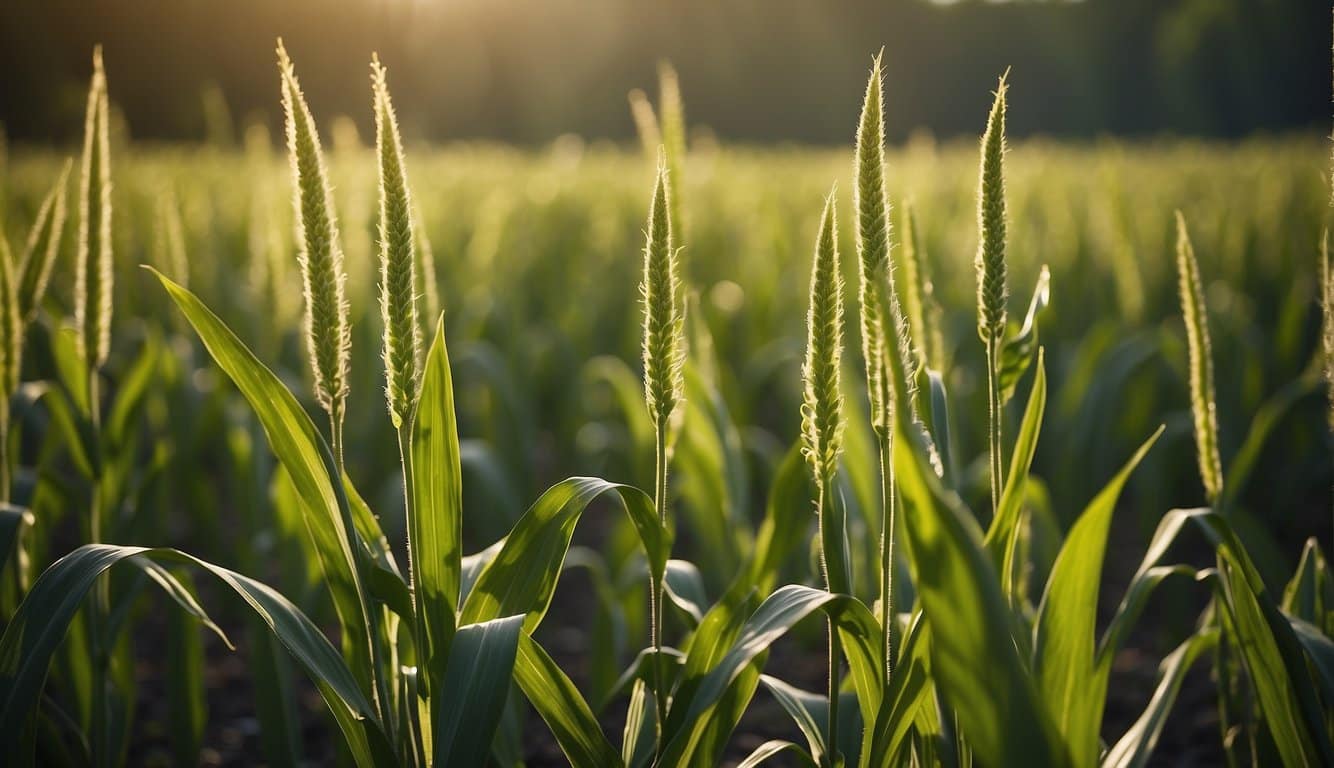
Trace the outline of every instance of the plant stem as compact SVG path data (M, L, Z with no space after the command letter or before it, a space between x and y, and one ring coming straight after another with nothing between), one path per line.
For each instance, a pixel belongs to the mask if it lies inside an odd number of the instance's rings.
M650 602L650 639L653 650L653 682L656 716L656 757L661 758L665 723L667 711L667 695L662 674L661 654L662 650L662 627L663 579L651 573ZM667 488L667 470L666 437L668 425L665 421L656 428L655 495L655 505L661 525L666 526Z
M429 698L440 693L432 687L428 654L432 649L428 645L423 610L418 599L413 531L418 518L413 491L415 479L411 458L411 429L405 424L397 430L404 484L409 586L415 620L413 629L416 648L417 678L417 690ZM411 735L415 752L424 753L424 746L420 742L420 733L415 728ZM405 699L403 705L409 713L413 712L417 702ZM444 649L434 649L438 653Z
M1002 458L1002 415L998 377L999 351L1000 343L999 339L993 338L987 341L988 403L990 424L989 435L989 444L992 508L993 519L998 512L1004 480Z
M93 694L91 720L91 748L94 766L106 766L112 763L109 748L108 675L110 638L104 637L104 625L110 609L109 577L102 575L96 582L88 615L88 629L93 658L92 663L92 682ZM94 365L89 372L87 390L92 443L89 449L94 455L89 510L89 544L103 543L103 506L101 476L102 466L99 378Z
M827 725L828 749L824 759L830 768L836 765L838 722L838 703L841 645L835 620L831 616L828 620L828 719ZM841 549L842 537L842 527L826 525L826 517L832 513L826 507L828 500L828 489L834 480L830 477L823 480L817 499L817 516L821 546L821 563L825 578L826 590L832 594L844 591L842 573L835 574L830 565L829 551L836 546ZM838 557L835 562L841 564L844 558Z
M885 657L885 678L887 683L893 673L894 659L894 649L892 640L893 624L895 618L893 595L893 567L895 536L896 501L894 491L893 446L893 430L888 424L880 435L879 453L881 466L882 524L880 575L881 602L880 607L880 619L882 628Z
M372 698L377 713L392 737L397 724L391 713L392 700L388 678L390 671L384 664L385 651L381 642L382 610L362 594L360 600L364 621L364 628L371 657ZM330 412L330 425L331 447L335 461L337 476L331 480L341 485L346 477L343 447L343 419L344 405L341 400L336 400ZM367 588L364 582L365 571L362 565L367 557L353 520L348 519L346 532L353 554L354 561L351 566L362 573L354 573L354 579L363 583L361 589Z

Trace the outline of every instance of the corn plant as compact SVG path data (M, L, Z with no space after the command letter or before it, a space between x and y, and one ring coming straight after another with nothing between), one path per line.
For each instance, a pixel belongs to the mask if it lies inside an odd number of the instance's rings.
M630 103L654 172L646 212L635 161L586 159L593 182L450 154L466 184L407 158L384 64L370 61L374 157L375 253L356 247L356 219L355 188L357 150L326 155L294 64L280 40L277 55L292 197L293 243L270 201L264 140L247 135L247 183L201 206L203 181L135 175L140 156L120 166L112 220L110 102L99 53L89 88L69 329L58 328L66 304L59 257L69 164L38 206L21 257L0 245L0 471L0 745L17 765L126 763L135 696L130 643L142 591L157 585L173 601L166 632L173 759L197 760L206 718L200 626L229 644L230 616L203 604L193 574L236 594L245 612L266 755L277 765L301 760L280 646L320 693L339 735L339 758L361 766L516 764L524 759L521 714L535 710L569 764L634 768L722 764L756 696L768 696L791 721L787 734L757 746L739 764L1141 766L1152 756L1189 669L1208 659L1216 670L1223 748L1236 763L1330 764L1334 585L1318 540L1310 540L1283 592L1239 532L1253 525L1245 494L1278 423L1329 377L1330 280L1323 256L1321 351L1310 361L1300 332L1282 335L1303 357L1303 373L1261 402L1248 429L1232 420L1225 363L1235 326L1210 323L1204 276L1183 215L1176 217L1176 292L1186 334L1166 355L1185 346L1180 412L1156 429L1128 416L1122 429L1098 431L1081 419L1081 396L1120 409L1145 392L1098 359L1097 330L1072 353L1062 323L1045 322L1053 294L1078 302L1082 261L1029 262L1035 246L1096 222L1029 221L1065 201L1023 179L1029 150L1006 155L1007 76L998 81L977 157L930 153L925 177L886 163L882 54L873 59L852 151L860 375L844 376L845 307L834 190L814 208L832 165L721 160L691 180L691 252L762 252L731 280L710 260L682 258L685 118L675 71L660 67L658 114L638 92ZM213 562L218 552L109 543L158 540L148 491L168 449L199 463L217 458L184 437L196 412L224 420L227 447L204 493L231 483L253 514L236 570ZM590 476L567 477L499 524L498 501L539 478L533 407L591 443L599 436L580 409L546 393L580 379L579 396L604 391L624 438L624 474L653 484L651 492ZM1190 430L1205 508L1157 512L1154 494L1137 495L1159 524L1108 624L1096 621L1110 537L1127 523L1119 498L1178 443ZM1105 717L1115 659L1165 582L1192 584L1208 602L1179 646L1165 655L1143 713L1118 734ZM111 322L116 257L135 247L133 226L161 237L149 272L208 356ZM538 633L569 570L585 574L595 614L586 684L577 686ZM1065 463L1082 506L1062 533L1038 452L1068 429L1091 452L1129 430L1141 444L1111 465ZM811 243L804 354L779 340L800 319L778 262L791 229ZM815 693L770 659L777 642L805 643L823 627L827 688ZM301 333L243 318L257 355L221 316L260 306L283 326L288 274L301 281ZM210 284L209 241L231 233L251 282L244 290ZM959 241L946 213L972 202L977 212L976 286L957 279ZM51 509L79 509L80 546L52 563ZM615 511L600 549L572 544L583 514L601 498ZM642 372L610 353L581 364L567 339L617 349L616 325L639 350ZM373 508L402 495L403 542L392 541ZM1026 314L1009 313L1010 275L1037 274ZM1199 533L1212 562L1183 561L1175 542ZM550 238L589 262L536 258ZM785 402L784 430L758 427L770 402ZM966 398L973 355L982 357L978 407ZM352 352L378 344L382 370L366 370ZM976 328L983 345L954 345L954 328ZM362 392L384 386L385 405L360 409ZM283 366L289 340L310 387ZM610 709L625 704L623 732L609 735ZM267 556L280 589L253 578ZM472 200L483 181L502 190L485 205ZM536 316L561 333L518 333ZM1105 375L1103 396L1070 382ZM672 559L678 530L696 560ZM491 544L465 555L465 530ZM1159 199L1134 210L1164 222ZM775 190L774 167L802 183ZM755 346L745 371L727 357ZM978 443L976 468L954 459ZM153 413L188 425L153 429ZM132 309L161 309L126 291ZM1137 352L1133 337L1106 357ZM1196 187L1163 181L1173 197ZM498 181L532 183L531 196ZM750 491L768 485L761 512Z

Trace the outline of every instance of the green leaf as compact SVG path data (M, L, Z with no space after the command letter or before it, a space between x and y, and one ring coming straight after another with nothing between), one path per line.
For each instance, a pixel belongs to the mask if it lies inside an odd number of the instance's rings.
M770 596L743 625L740 633L722 658L695 686L680 724L668 732L675 734L662 753L664 764L677 764L689 759L703 733L711 709L758 656L796 624L816 611L826 612L839 629L864 722L873 722L882 692L884 663L879 625L868 609L853 597L797 585L786 585ZM677 718L675 707L687 705L678 699L668 717Z
M778 755L786 753L795 761L795 765L805 768L818 768L819 763L798 745L790 741L778 740L771 740L760 745L737 766L737 768L753 768Z
M1249 672L1261 713L1281 757L1286 765L1334 764L1334 747L1326 730L1325 715L1300 643L1291 626L1272 597L1228 521L1218 513L1207 509L1169 511L1159 529L1178 527L1187 520L1195 523L1215 546L1219 557L1219 596L1230 612L1238 637L1235 643Z
M1000 352L1000 364L998 374L998 383L1001 395L1001 405L1007 403L1013 396L1017 384L1031 363L1035 352L1038 348L1038 316L1048 307L1050 292L1050 272L1045 264L1041 269L1023 325L1018 331L1008 334Z
M306 412L279 379L191 292L151 268L193 327L218 365L226 372L250 404L261 423L272 450L286 470L301 501L306 524L323 569L344 634L344 646L350 653L349 661L365 692L370 693L372 672L371 631L372 613L366 588L363 544L354 543L355 523L341 483L332 481L339 475L331 452Z
M1062 546L1046 586L1034 635L1035 665L1040 690L1076 765L1096 765L1107 679L1097 674L1095 656L1096 611L1108 536L1116 505L1127 479L1163 432L1161 426L1136 452L1080 515Z
M904 502L904 522L919 599L932 629L931 653L932 677L958 713L962 729L977 753L998 765L1067 765L1069 758L1036 691L1029 671L1016 646L1015 627L974 517L955 494L942 489L920 446L915 443L905 417L896 420L894 466Z
M1012 455L998 508L984 539L986 547L1002 578L1002 586L1005 593L1011 595L1015 586L1009 576L1014 569L1013 546L1016 530L1019 526L1028 477L1036 449L1047 397L1044 350L1038 349L1038 364L1032 388Z
M442 315L437 323L436 335L426 356L419 398L411 419L410 444L412 515L408 522L410 554L418 609L427 647L422 652L429 675L430 690L441 683L445 674L444 662L455 627L454 619L459 605L462 553L462 487L460 454L455 413L453 388Z
M435 765L483 765L489 753L508 693L510 680L514 672L516 652L525 617L520 614L459 627L451 645L444 680L437 694L443 698L433 715L432 734Z
M828 750L827 737L824 724L828 720L828 699L824 696L799 689L779 679L768 675L761 675L760 681L790 717L807 740L810 755L817 763L821 761Z
M1315 626L1299 618L1289 615L1287 618L1295 636L1310 659L1311 665L1316 672L1321 685L1320 689L1325 701L1334 700L1334 642Z
M651 499L639 489L594 478L575 477L565 480L548 489L516 524L493 559L484 566L463 607L460 623L471 624L505 615L526 614L525 631L530 632L539 624L549 605L577 522L588 505L602 495L616 500L635 525L645 549L651 571L657 579L664 573L670 545L667 532L660 523Z
M698 568L689 561L672 559L667 562L664 585L666 595L681 611L692 629L698 626L709 606L702 576Z
M1159 666L1158 685L1145 711L1122 737L1108 752L1101 763L1102 768L1140 768L1148 763L1186 674L1199 656L1216 646L1218 638L1217 631L1194 634L1167 656Z
M605 737L595 716L575 686L544 650L525 633L520 636L514 670L515 680L533 706L548 726L572 766L621 766L620 757Z
M383 766L394 759L373 707L339 654L319 629L283 596L259 582L176 550L91 544L80 547L48 568L38 579L0 638L0 748L7 754L16 754L21 733L41 694L50 662L85 596L102 573L121 561L176 562L192 565L210 573L240 596L291 654L320 691L341 728L354 759L361 766ZM178 584L169 594L178 600L190 592ZM182 605L193 612L199 608Z
M1295 574L1285 589L1282 604L1283 609L1293 615L1319 627L1327 634L1334 635L1334 582L1315 536L1307 539Z
M929 641L929 628L922 612L918 611L913 615L901 645L900 658L890 679L873 725L864 733L861 767L889 768L903 747L910 733L913 721L931 689L927 669Z

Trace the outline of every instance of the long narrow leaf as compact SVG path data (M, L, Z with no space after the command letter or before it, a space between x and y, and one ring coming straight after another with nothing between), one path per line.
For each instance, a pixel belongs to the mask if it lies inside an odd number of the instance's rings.
M119 562L132 559L189 564L210 573L240 596L283 644L320 690L341 728L353 757L360 766L378 766L394 759L373 707L339 654L314 624L282 595L261 583L176 550L106 545L84 545L52 565L37 580L0 639L0 750L14 756L27 719L37 706L50 661L86 595L101 574ZM169 593L174 597L189 592L182 587Z
M432 686L440 684L445 674L444 665L459 603L462 553L462 486L460 453L455 414L453 389L442 316L437 323L436 334L426 358L419 399L411 420L410 454L406 459L411 462L413 514L408 521L415 594L428 648L422 649Z
M515 664L516 653L524 618L521 614L464 626L459 629L451 646L443 685L437 694L442 700L434 715L432 730L435 766L484 765L503 710Z
M983 549L983 540L974 518L955 495L942 489L922 450L914 441L907 421L897 418L894 463L904 502L906 530L919 598L932 629L931 658L933 677L959 714L960 725L977 752L998 765L1064 765L1069 759L1015 644L1015 629L993 567Z
M1113 514L1122 490L1130 475L1163 432L1161 426L1136 452L1080 515L1061 548L1048 581L1034 634L1035 664L1039 687L1076 765L1096 765L1107 678L1096 673L1095 654L1096 612L1104 558Z

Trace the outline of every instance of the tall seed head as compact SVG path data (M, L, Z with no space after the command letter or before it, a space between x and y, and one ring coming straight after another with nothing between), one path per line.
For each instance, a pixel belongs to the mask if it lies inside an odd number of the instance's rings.
M979 334L984 342L997 342L1003 338L1006 323L1007 269L1005 254L1006 242L1006 209L1004 173L1006 100L1007 84L1005 74L1000 79L981 144L981 156L978 199L979 245L975 261L977 276Z
M1223 479L1219 452L1213 368L1210 339L1199 268L1183 215L1177 211L1177 265L1179 276L1179 292L1188 345L1190 393L1198 460L1202 482L1208 499L1212 503L1216 502L1221 491Z
M113 285L111 223L112 214L107 94L101 47L96 46L93 55L93 72L88 95L81 171L79 238L76 265L75 314L80 352L90 369L105 363L109 351Z
M636 130L646 157L652 159L663 144L662 137L654 109L647 96L643 90L637 88L629 91L628 98L632 117L636 126Z
M683 172L687 152L686 121L677 72L668 61L662 60L658 64L659 84L659 107L658 114L668 176L668 184L672 193L669 200L669 213L673 227L674 243L680 244L684 239L685 223L681 208L684 185Z
M670 205L671 189L665 162L660 158L648 220L643 279L640 289L644 304L643 356L646 400L650 416L660 434L665 434L673 411L683 398L684 383L682 370L685 352L681 293L677 254L673 239Z
M322 406L331 413L340 410L348 388L348 364L350 341L343 261L335 212L318 134L287 52L279 39L278 50L287 138L294 185L294 214L306 305L306 328L316 396Z
M52 270L59 253L66 216L66 189L72 162L67 159L57 180L40 207L26 244L24 255L18 267L18 299L22 321L26 325L32 322L45 295Z
M17 391L19 382L23 336L22 319L17 294L17 276L7 239L0 235L0 403L7 409L10 396ZM0 439L8 438L0 429Z
M812 470L817 487L824 490L834 479L841 450L843 425L840 373L841 368L843 325L843 286L839 266L834 195L832 190L825 203L815 250L811 276L806 355L803 367L804 397L802 411L802 450Z
M889 252L889 218L884 183L883 119L881 101L881 55L876 55L866 90L856 140L854 203L857 209L856 241L859 259L859 296L862 355L866 366L868 394L871 402L872 421L879 429L888 424L885 412L891 402L884 391L887 383L883 370L881 311L878 304L880 293L874 288L877 276L887 271Z
M376 120L380 199L379 214L382 318L384 325L384 357L387 381L386 392L391 419L397 429L407 420L416 401L421 350L421 334L417 306L417 260L412 210L396 117L387 87L384 68L376 56L371 64Z

